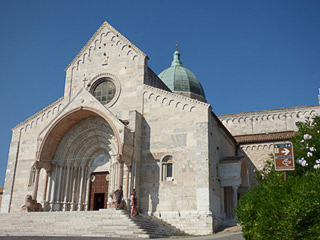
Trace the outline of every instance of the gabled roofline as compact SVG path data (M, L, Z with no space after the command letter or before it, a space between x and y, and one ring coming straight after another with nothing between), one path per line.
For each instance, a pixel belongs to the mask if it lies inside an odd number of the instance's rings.
M145 84L143 85L144 89L149 89L153 91L161 93L167 96L176 97L174 98L182 99L191 103L204 106L209 108L212 109L212 106L210 104L200 101L199 100L187 97L184 96L174 92L168 91L152 86Z
M271 113L278 112L291 111L299 111L304 110L309 108L313 108L320 107L319 103L318 105L313 105L299 106L282 108L270 109L266 110L262 110L243 112L227 114L222 114L217 116L221 119L223 119L229 117L234 117L248 115L255 115Z
M224 125L221 121L213 111L211 111L211 116L216 120L217 124L222 131L227 135L234 144L237 144L238 143L236 139L235 138Z
M93 35L85 45L80 51L73 59L65 69L66 72L68 68L86 51L89 46L99 34L102 30L105 27L109 28L114 34L129 45L136 51L139 53L148 60L149 58L148 56L137 47L133 44L125 37L113 27L106 21L104 21L104 22Z
M58 99L52 103L42 109L26 119L15 126L11 129L12 131L23 125L24 125L29 122L33 119L35 119L43 113L44 113L49 109L55 105L56 105L64 100L64 97L62 97Z

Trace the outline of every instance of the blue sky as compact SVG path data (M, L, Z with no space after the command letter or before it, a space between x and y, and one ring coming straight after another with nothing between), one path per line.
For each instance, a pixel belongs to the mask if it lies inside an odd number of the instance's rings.
M0 186L4 185L4 179L12 128L24 120L48 105L63 95L65 75L63 71L103 22L107 21L134 44L150 57L149 66L158 74L170 65L177 41L183 64L195 74L203 85L207 99L216 114L222 114L298 106L318 104L317 96L320 83L320 1L310 0L270 0L264 1L228 0L160 1L124 0L120 1L78 0L37 1L33 0L0 0L0 98Z

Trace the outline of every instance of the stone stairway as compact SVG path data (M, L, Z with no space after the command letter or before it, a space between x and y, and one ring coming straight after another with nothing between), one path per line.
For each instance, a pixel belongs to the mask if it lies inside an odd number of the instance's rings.
M79 236L133 238L160 238L168 236L184 234L181 231L158 219L152 217L141 215L137 216L134 218L130 218L127 211L110 209L104 209L99 211L61 212L24 212L18 213L0 214L0 236Z

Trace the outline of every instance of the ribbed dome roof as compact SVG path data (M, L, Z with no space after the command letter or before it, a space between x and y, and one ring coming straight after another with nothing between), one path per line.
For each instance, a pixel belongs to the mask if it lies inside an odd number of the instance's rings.
M205 96L204 91L200 83L194 74L188 69L184 67L183 66L180 60L180 54L178 50L176 50L173 55L173 60L171 66L163 71L159 74L159 78L167 85L169 89L175 92L183 92L196 94L202 96L205 101Z

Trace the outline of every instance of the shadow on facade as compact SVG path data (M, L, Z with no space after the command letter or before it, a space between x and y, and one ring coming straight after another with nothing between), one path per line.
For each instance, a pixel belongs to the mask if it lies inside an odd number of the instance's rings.
M142 120L142 149L141 160L140 185L141 196L140 207L141 212L148 212L151 216L156 210L157 212L157 207L159 203L159 196L160 174L160 169L158 164L160 160L155 158L155 157L151 152L150 146L151 136L150 138L151 129L149 125L145 119Z

